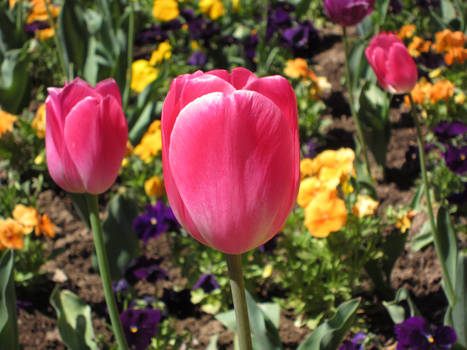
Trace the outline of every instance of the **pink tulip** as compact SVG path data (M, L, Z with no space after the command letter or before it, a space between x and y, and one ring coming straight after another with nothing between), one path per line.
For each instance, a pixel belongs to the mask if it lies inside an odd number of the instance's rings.
M77 78L62 88L48 88L49 95L46 101L46 146L47 164L51 177L60 187L69 192L98 194L106 191L114 182L118 174L126 149L126 144L128 137L128 129L121 105L121 98L118 86L113 79L107 79L97 84L94 88L81 79Z
M173 81L163 106L162 117L162 153L164 177L168 198L176 217L195 239L227 254L240 254L263 244L279 232L294 204L299 184L299 152L297 106L293 89L285 78L278 76L259 78L245 68L235 68L230 75L226 70L217 70L204 73L200 71L180 76Z
M365 51L366 57L374 71L380 84L383 88L391 93L398 94L406 93L411 91L417 82L418 74L415 62L401 40L394 34L383 32L373 37L368 48Z

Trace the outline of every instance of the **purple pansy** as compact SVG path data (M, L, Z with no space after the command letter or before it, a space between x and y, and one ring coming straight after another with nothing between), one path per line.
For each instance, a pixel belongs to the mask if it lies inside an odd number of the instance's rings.
M280 234L276 235L271 239L258 247L258 250L263 253L270 254L272 254L274 250L277 246L277 240Z
M153 309L137 309L127 308L120 316L120 318L128 345L131 350L146 350L150 344L151 340L157 333L157 327L161 320L162 316L161 311Z
M256 48L259 40L257 34L253 34L247 37L246 37L243 43L244 54L245 56L251 63L255 63L256 55Z
M179 318L184 318L193 315L195 310L194 305L191 301L191 289L185 289L178 291L173 290L164 288L162 297L160 298L164 303L166 307L167 311L170 315L174 315Z
M158 43L164 41L168 39L168 33L161 26L157 25L154 25L150 27L145 29L144 29L136 35L135 39L135 43L138 45L144 45Z
M317 30L309 20L300 23L294 27L287 29L283 31L282 40L284 45L291 50L294 57L310 57L315 49L319 46L321 40Z
M163 259L146 258L145 256L142 256L137 259L133 260L126 268L124 274L125 278L130 285L134 285L138 280L144 279L152 283L156 282L157 280L167 278L167 271L160 266Z
M209 293L216 289L219 289L220 287L213 274L202 274L198 280L193 287L193 291L199 288L202 288L205 293Z
M403 8L403 5L401 1L399 0L390 0L389 7L389 11L393 14L397 14L401 12Z
M170 207L165 205L163 201L158 201L155 206L150 205L146 206L146 212L136 218L133 223L133 228L139 239L146 243L152 238L156 238L164 232L171 230L175 230L179 228L179 225Z
M340 347L339 350L364 350L365 346L366 345L362 342L365 340L366 336L365 332L359 331L350 341L346 339Z
M25 25L24 29L25 31L26 32L31 35L34 35L35 31L45 29L50 27L49 23L46 21L36 21Z
M201 51L196 51L191 55L187 61L188 64L202 68L207 63L208 59L207 55Z
M295 9L295 6L287 2L278 2L274 7L270 7L268 11L268 15L266 31L266 40L271 40L271 39L275 33L291 27L293 18L288 14Z
M447 167L453 172L461 175L467 172L467 146L456 147L449 145L446 152L442 153L446 163Z
M448 350L457 341L457 337L453 328L446 326L441 326L437 327L430 325L423 317L411 317L400 323L395 325L395 332L398 339L398 342L396 350Z
M433 130L433 131L439 142L446 143L450 141L453 138L459 135L467 135L467 125L459 121L447 122L448 121L443 121L437 125Z
M329 18L332 21L343 26L352 26L357 24L363 20L367 15L371 14L374 8L375 0L324 0L324 7L326 14Z

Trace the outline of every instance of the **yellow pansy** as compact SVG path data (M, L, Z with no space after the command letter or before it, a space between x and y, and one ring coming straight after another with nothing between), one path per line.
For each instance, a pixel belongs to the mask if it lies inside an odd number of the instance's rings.
M361 218L365 216L371 216L375 214L376 210L378 207L378 202L372 199L371 197L363 195L358 195L357 200L352 209L353 214Z
M153 7L153 11L152 11L154 18L163 21L169 21L174 19L179 16L179 12L178 3L176 0L154 0Z
M297 197L297 204L304 208L316 197L319 192L323 190L323 187L320 180L316 177L308 177L303 179L300 183L299 191Z
M38 227L41 219L39 214L35 208L31 207L27 207L21 204L15 206L13 213L13 218L24 227L24 233L27 234L31 233L36 227Z
M35 117L32 122L31 125L34 130L35 130L36 134L39 138L44 138L45 136L46 120L46 107L45 103L44 103L39 106L39 107L36 112Z
M162 148L161 131L161 125L160 120L155 120L150 126L148 130L141 140L140 144L136 146L133 152L134 154L139 156L142 160L148 163L156 156L158 155Z
M142 59L132 62L132 68L131 89L137 92L141 92L153 81L157 78L159 74L159 70L150 65L149 61Z
M0 220L0 251L8 248L15 249L22 249L24 246L24 227L19 223L11 218L4 220Z
M164 193L165 190L163 181L160 177L156 176L155 176L145 181L144 186L145 192L148 197L157 197L155 198L161 197Z
M211 18L209 19L215 20L225 14L225 10L223 6L222 1L218 0L201 0L199 4L201 12L206 14Z
M16 121L18 117L0 109L0 137L4 134L13 130L13 125L15 121Z
M153 51L153 52L149 61L149 64L154 66L155 65L160 63L164 60L171 58L172 48L169 42L170 41L165 41L161 43L160 43L157 49Z

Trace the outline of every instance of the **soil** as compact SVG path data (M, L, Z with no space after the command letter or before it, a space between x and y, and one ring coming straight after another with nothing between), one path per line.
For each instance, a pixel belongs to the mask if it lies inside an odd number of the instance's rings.
M55 286L73 291L92 307L95 332L110 340L111 335L106 327L105 304L99 277L91 265L92 235L76 214L69 199L62 193L49 190L39 196L38 205L60 229L55 238L49 242L49 250L63 249L62 253L43 267L46 274L46 280L32 290L17 289L18 300L31 303L29 307L19 309L19 324L20 344L24 350L65 349L56 327L56 314L48 301ZM391 278L391 284L394 289L404 286L409 290L424 316L435 323L439 323L447 303L440 288L441 272L433 247L417 252L410 251L407 243L405 251L398 259ZM415 144L415 132L403 107L397 106L391 110L392 137L389 147L386 167L383 172L373 164L372 170L376 177L381 208L390 205L407 205L412 198L413 182L417 175L417 171L408 176L403 168L406 150L410 144ZM343 48L335 33L330 32L332 47L314 57L312 67L318 75L325 75L334 87L325 102L328 108L323 118L331 118L332 124L326 133L327 147L354 147L355 128L341 83L344 59ZM212 335L219 334L220 349L232 349L233 334L210 315L195 309L179 318L176 327L179 332L186 331L191 333L194 342L186 345L192 349L205 349ZM372 332L379 335L388 348L393 344L393 325L382 305L382 300L376 295L366 295L373 307L365 311L364 317L375 322L369 322ZM294 324L296 316L290 310L282 310L279 331L285 350L293 350L311 331L305 327L297 328ZM147 256L160 257L171 255L166 239L162 235L146 248ZM183 281L176 269L172 269L166 286L177 285ZM418 215L409 234L409 239L417 232L426 218ZM142 284L137 286L149 293L154 292L154 285Z

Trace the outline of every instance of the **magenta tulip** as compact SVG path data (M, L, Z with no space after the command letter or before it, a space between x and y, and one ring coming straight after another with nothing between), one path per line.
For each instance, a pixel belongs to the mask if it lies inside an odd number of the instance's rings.
M398 94L406 93L411 91L417 83L418 75L416 64L403 43L396 35L383 32L373 37L365 51L366 56L380 84L383 88L391 93Z
M324 0L323 2L325 11L330 20L334 22L343 26L352 26L357 24L361 22L367 15L371 14L374 8L375 0Z
M114 182L118 174L126 149L126 144L128 137L128 128L121 104L121 98L118 86L113 79L107 79L97 84L94 88L81 79L77 78L62 88L48 88L49 95L46 101L46 152L48 169L52 178L60 187L69 192L98 194L106 191Z
M245 68L236 68L230 74L224 70L219 70L182 75L173 81L163 106L162 117L163 170L168 199L178 220L198 241L228 254L240 254L263 244L279 232L294 204L299 184L299 147L296 97L292 88L285 78L278 76L259 78Z

